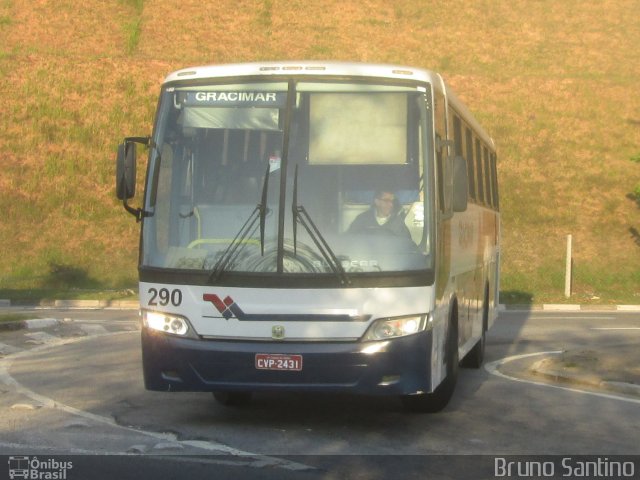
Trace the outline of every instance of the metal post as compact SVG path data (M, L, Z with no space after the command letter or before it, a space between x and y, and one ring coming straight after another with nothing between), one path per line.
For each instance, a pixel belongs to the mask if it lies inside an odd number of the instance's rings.
M567 249L566 260L565 283L565 297L568 298L571 296L572 276L572 236L570 233L567 237Z

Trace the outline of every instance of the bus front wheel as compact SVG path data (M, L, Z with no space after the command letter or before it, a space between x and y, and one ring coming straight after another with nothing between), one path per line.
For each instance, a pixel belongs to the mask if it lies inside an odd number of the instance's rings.
M488 327L489 305L489 288L487 284L485 289L482 318L482 331L480 339L477 342L462 361L461 366L465 368L469 368L478 369L482 367L484 358L486 338L486 334Z

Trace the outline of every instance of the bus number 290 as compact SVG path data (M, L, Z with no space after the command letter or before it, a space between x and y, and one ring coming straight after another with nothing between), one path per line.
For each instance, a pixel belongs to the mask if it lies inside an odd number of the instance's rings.
M154 288L150 288L148 292L151 296L149 300L148 305L153 306L166 306L170 303L174 306L180 306L182 302L182 291L179 289L175 289L171 291L165 288L159 289Z

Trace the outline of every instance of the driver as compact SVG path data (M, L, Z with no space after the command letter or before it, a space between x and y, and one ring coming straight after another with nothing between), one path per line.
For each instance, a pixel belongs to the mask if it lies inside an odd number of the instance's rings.
M386 190L380 190L375 193L373 203L369 209L357 216L348 228L347 233L354 234L382 234L411 237L410 233L404 222L404 215L402 215L401 206L393 192Z

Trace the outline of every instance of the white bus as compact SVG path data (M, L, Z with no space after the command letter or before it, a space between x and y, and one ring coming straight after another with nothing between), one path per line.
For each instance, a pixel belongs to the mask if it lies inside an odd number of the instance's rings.
M163 83L152 136L126 138L118 148L116 190L126 209L142 223L139 262L143 368L146 389L157 391L208 391L226 405L242 404L258 391L344 392L397 395L409 410L428 412L442 410L453 394L459 364L478 368L483 362L485 334L497 314L499 271L499 221L495 147L492 140L437 73L403 66L307 62L271 62L187 68L170 74ZM128 204L135 192L136 143L147 145L149 152L144 198L139 209Z

